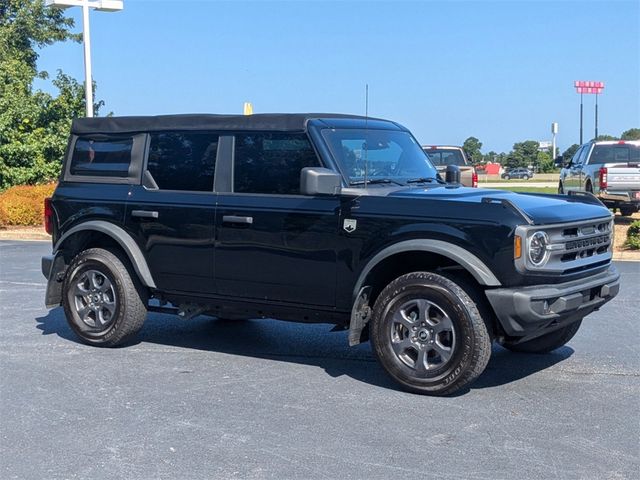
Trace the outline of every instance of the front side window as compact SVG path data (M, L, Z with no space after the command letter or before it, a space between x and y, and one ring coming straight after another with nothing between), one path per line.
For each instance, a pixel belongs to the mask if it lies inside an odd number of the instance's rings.
M392 182L401 183L414 179L435 179L438 173L420 146L410 134L404 131L365 129L323 129L322 135L330 150L351 185L357 185L364 184L365 179L370 182Z
M585 161L589 153L591 146L589 145L585 145L587 146L584 146L577 161L578 164L583 164Z
M129 136L83 136L77 138L74 147L69 172L73 175L111 177L127 177L132 158L133 138Z
M219 135L205 132L161 132L151 134L147 169L151 174L159 189L170 190L211 192L213 188L214 175Z
M300 173L302 168L320 166L320 163L308 139L305 134L279 133L249 133L235 135L234 192L241 193L280 194L300 194Z
M579 163L579 158L581 158L582 153L586 147L580 147L575 153L571 160L571 165L575 165Z

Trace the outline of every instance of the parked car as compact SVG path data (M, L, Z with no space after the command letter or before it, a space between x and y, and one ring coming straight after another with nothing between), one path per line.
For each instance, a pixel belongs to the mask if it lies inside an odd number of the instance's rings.
M564 165L561 171L558 189L560 194L576 191L581 191L593 193L610 208L619 208L622 215L631 215L640 209L640 141L591 141L581 146L566 164L561 156L556 159L557 166Z
M46 306L62 306L71 329L87 344L108 347L125 344L141 329L149 310L176 314L185 320L203 314L230 319L267 318L334 324L338 330L347 330L350 346L371 339L373 351L385 371L406 390L433 395L453 393L476 379L488 364L493 340L517 352L548 352L565 344L576 334L583 318L617 296L620 277L612 263L612 215L598 200L586 195L543 196L465 187L443 182L408 129L388 120L329 114L267 114L246 116L191 115L86 118L74 119L59 184L51 198L45 201L45 227L52 236L53 254L42 258L42 272L47 279Z
M429 157L429 158L443 178L447 165L454 165L459 167L460 171L460 182L464 185L470 187L478 187L478 176L476 170L471 163L465 151L460 147L453 146L423 145L422 147Z
M528 180L533 177L534 173L531 169L521 167L523 168L517 168L511 169L501 174L501 178L506 180L513 179L521 179Z

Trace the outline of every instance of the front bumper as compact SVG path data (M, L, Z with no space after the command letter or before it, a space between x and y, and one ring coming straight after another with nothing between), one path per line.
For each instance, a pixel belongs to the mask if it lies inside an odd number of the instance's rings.
M619 290L619 274L613 265L606 271L590 277L555 285L540 285L510 289L506 288L486 290L487 297L506 335L524 341L537 337L581 319L615 297Z

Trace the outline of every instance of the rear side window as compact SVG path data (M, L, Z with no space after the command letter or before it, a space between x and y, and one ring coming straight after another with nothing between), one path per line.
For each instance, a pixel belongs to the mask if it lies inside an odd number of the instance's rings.
M320 163L310 143L305 134L275 133L252 133L235 135L234 192L247 193L276 194L299 194L300 184L300 173L302 168L320 166Z
M133 140L132 136L84 137L77 137L72 155L70 170L71 175L109 177L128 177L132 156Z
M151 134L147 169L151 174L159 189L189 191L200 191L209 192L213 190L214 175L219 135L205 132L163 132Z

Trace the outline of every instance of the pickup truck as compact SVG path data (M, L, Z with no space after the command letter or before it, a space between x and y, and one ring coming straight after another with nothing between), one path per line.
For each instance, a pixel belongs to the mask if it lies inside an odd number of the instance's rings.
M581 146L574 155L570 161L565 164L562 155L556 159L556 165L564 165L561 171L558 189L559 195L575 191L582 191L592 193L598 197L607 207L614 209L619 208L622 215L629 216L640 209L640 141L591 141Z
M347 331L350 346L371 339L372 351L388 374L406 390L431 395L451 394L471 383L487 367L494 341L515 352L545 353L564 345L577 333L583 318L617 296L620 276L612 262L612 213L590 194L532 195L460 186L453 165L443 181L409 130L394 121L335 114L263 114L246 116L197 114L150 117L75 118L60 179L52 198L45 200L45 227L52 235L52 254L42 258L42 271L47 280L46 306L62 306L70 327L83 342L104 348L127 344L141 330L148 311L172 313L184 320L200 315L239 320L261 318L333 324L336 331ZM259 342L259 332L240 341Z
M463 148L455 146L422 145L422 148L428 156L432 163L437 169L443 178L448 165L454 165L459 167L460 175L460 183L465 186L470 187L478 187L478 178L477 173L468 158Z

